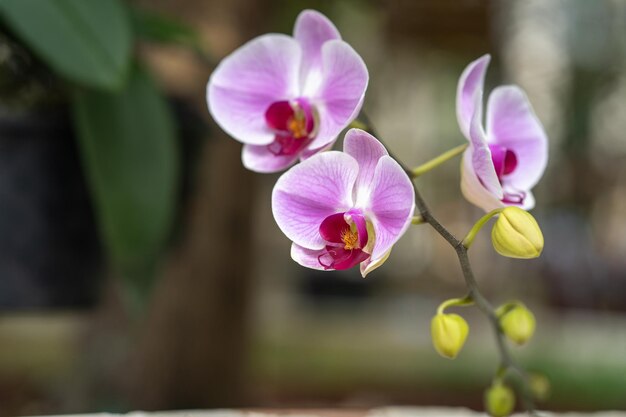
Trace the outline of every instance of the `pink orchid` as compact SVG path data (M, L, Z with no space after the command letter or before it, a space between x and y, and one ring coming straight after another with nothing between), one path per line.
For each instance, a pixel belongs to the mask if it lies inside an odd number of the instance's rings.
M485 74L491 56L485 55L467 66L460 78L457 93L457 117L461 130L470 143L463 157L461 185L462 191L467 200L487 211L506 206L516 206L528 210L534 207L535 201L531 190L542 176L547 164L548 154L547 137L524 92L517 86L500 86L492 91L487 104L486 131L482 124L482 99Z
M337 29L324 15L312 10L305 10L297 17L293 37L280 34L267 34L249 41L223 60L212 74L207 86L207 100L210 113L223 130L243 144L242 161L248 169L259 172L274 172L282 170L296 162L298 158L304 159L331 146L341 131L355 119L361 108L368 82L368 71L363 61L350 45L343 41Z
M363 277L379 266L387 259L392 247L407 229L411 222L415 207L415 197L411 181L398 163L390 157L382 144L370 134L358 129L350 129L345 136L343 152L331 151L318 154L292 168L281 176L274 187L272 198L272 210L278 226L292 242L291 256L296 262L306 267L323 270L344 270L359 264Z

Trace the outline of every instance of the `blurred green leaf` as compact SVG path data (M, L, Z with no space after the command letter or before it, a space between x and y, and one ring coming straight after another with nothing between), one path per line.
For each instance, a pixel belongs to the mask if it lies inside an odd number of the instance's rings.
M200 44L198 35L193 28L179 21L164 15L137 9L132 9L132 19L133 25L136 35L149 41L190 45L195 47Z
M161 96L150 78L142 70L132 70L126 89L117 94L85 90L77 91L73 101L73 109L80 151L104 240L114 263L130 278L140 281L154 276L149 273L165 243L172 226L178 181L178 155L173 121L167 104ZM151 282L133 282L137 286L147 290Z
M200 36L194 28L182 22L165 15L138 9L131 9L133 26L136 36L147 41L165 44L179 45L188 48L192 51L209 66L215 66L216 62L203 47Z
M122 86L129 67L131 48L131 35L130 20L125 5L119 0L0 0L0 12L5 21L27 45L60 75L72 81L93 87L109 89L116 89Z

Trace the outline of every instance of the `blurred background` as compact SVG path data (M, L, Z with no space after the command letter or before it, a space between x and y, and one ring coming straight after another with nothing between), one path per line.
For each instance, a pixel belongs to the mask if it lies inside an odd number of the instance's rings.
M539 260L523 261L501 258L492 249L487 231L479 236L470 255L482 291L496 304L518 298L534 311L538 322L536 338L513 353L526 368L545 374L552 384L551 395L540 407L556 410L626 409L626 15L626 2L615 0L327 0L151 0L131 1L19 0L0 5L0 416L85 412L230 407L370 407L386 405L452 405L482 409L482 394L499 363L494 340L485 318L473 308L462 310L472 329L466 347L454 362L439 357L431 346L429 322L441 300L464 295L465 287L453 250L427 226L411 227L384 266L363 280L357 270L323 273L301 268L289 258L290 241L280 233L271 215L270 194L277 176L248 173L240 164L240 144L224 135L206 112L205 85L215 63L246 41L266 32L291 33L295 18L302 8L315 8L328 15L369 66L370 82L364 107L390 150L414 166L464 142L456 121L454 100L458 77L468 63L487 52L493 55L486 90L503 83L520 84L526 91L550 138L550 164L536 191L537 206L533 213L544 231L546 248ZM418 179L418 185L438 219L459 237L483 214L460 196L458 160Z

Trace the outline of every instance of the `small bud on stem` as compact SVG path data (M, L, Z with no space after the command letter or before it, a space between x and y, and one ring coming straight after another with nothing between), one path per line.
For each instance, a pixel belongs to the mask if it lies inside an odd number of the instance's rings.
M462 348L469 332L469 327L466 321L460 316L456 314L447 314L443 312L447 307L456 306L465 306L473 304L473 299L469 296L466 297L446 300L438 307L436 316L431 320L431 333L434 347L441 356L451 359L455 358Z
M533 313L529 310L521 302L512 302L502 306L495 312L499 319L501 328L504 333L510 340L519 345L522 345L532 338L536 325L536 321Z
M528 212L517 207L506 207L500 214L492 230L492 242L494 247L497 252L504 256L515 258L526 259L536 258L541 254L544 244L544 239L540 228L533 216Z
M513 391L507 386L503 384L501 380L497 380L485 391L485 409L492 417L504 417L510 415L514 408L515 404L515 397Z
M438 314L431 320L431 331L433 344L437 352L442 356L450 359L454 359L463 347L469 331L469 327L466 321L460 316L456 314Z

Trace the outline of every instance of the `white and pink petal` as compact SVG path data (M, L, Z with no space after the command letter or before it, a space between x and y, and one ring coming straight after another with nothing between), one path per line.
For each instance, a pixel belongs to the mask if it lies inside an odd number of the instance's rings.
M322 62L323 66L320 79L313 83L309 83L305 86L304 95L310 97L318 112L319 118L319 124L316 137L309 146L310 149L316 149L323 148L336 140L341 131L349 125L357 116L362 106L369 79L368 71L362 59L351 46L341 40L333 40L325 43L322 49Z
M268 34L253 39L222 60L211 76L207 86L207 99L209 111L220 127L232 137L244 143L259 145L271 143L275 136L265 123L265 112L273 102L295 98L299 93L299 74L302 51L298 42L289 36L278 34Z
M503 196L500 181L496 172L491 153L482 124L481 117L482 111L477 107L470 123L470 129L469 133L470 145L464 154L470 156L471 166L484 188L500 200ZM477 105L481 100L478 91L475 96L475 101Z
M290 169L279 178L273 190L272 197L272 209L274 217L279 227L288 238L297 244L309 249L322 249L325 245L325 241L321 236L319 230L321 223L330 215L348 211L353 205L353 189L358 173L358 163L350 156L342 152L330 151L306 160Z
M334 40L341 40L341 36L339 32L332 22L324 15L314 10L304 10L298 15L294 27L293 36L300 45L303 52L301 70L301 83L306 84L310 75L313 78L321 76L322 66L322 47L327 41Z
M384 256L404 233L409 226L415 209L415 196L412 182L399 164L389 156L386 155L380 158L373 177L369 198L362 208L370 217L375 233L375 239L372 254L372 263Z
M344 152L353 157L359 163L359 175L356 182L355 189L355 199L357 206L365 204L369 201L369 197L372 187L372 183L379 160L388 153L384 146L378 140L368 133L360 129L349 129L345 136L343 146Z
M269 150L267 145L254 145L244 144L242 151L242 164L248 169L255 172L264 173L271 173L281 171L293 165L298 159L298 154L288 155L277 155Z
M487 68L490 61L490 55L485 55L480 58L470 63L463 72L461 76L457 87L456 106L457 117L460 128L465 137L469 139L471 121L479 107L482 114L482 92L484 88L484 81ZM478 102L475 99L477 93L481 98Z
M504 177L506 182L512 186L522 190L529 190L538 182L545 170L548 159L548 143L547 136L541 123L536 116L524 92L518 86L504 86L494 89L489 98L487 112L487 135L489 142L502 146L515 154L517 161L517 165L514 171Z
M501 202L501 198L488 191L481 182L474 169L472 163L472 152L470 147L464 153L461 165L461 190L465 198L471 203L479 207L487 212L497 208L506 206Z
M302 266L313 269L321 270L325 270L324 266L320 263L319 259L326 253L326 248L318 249L308 249L301 246L295 243L292 243L291 250L291 256L294 261Z

